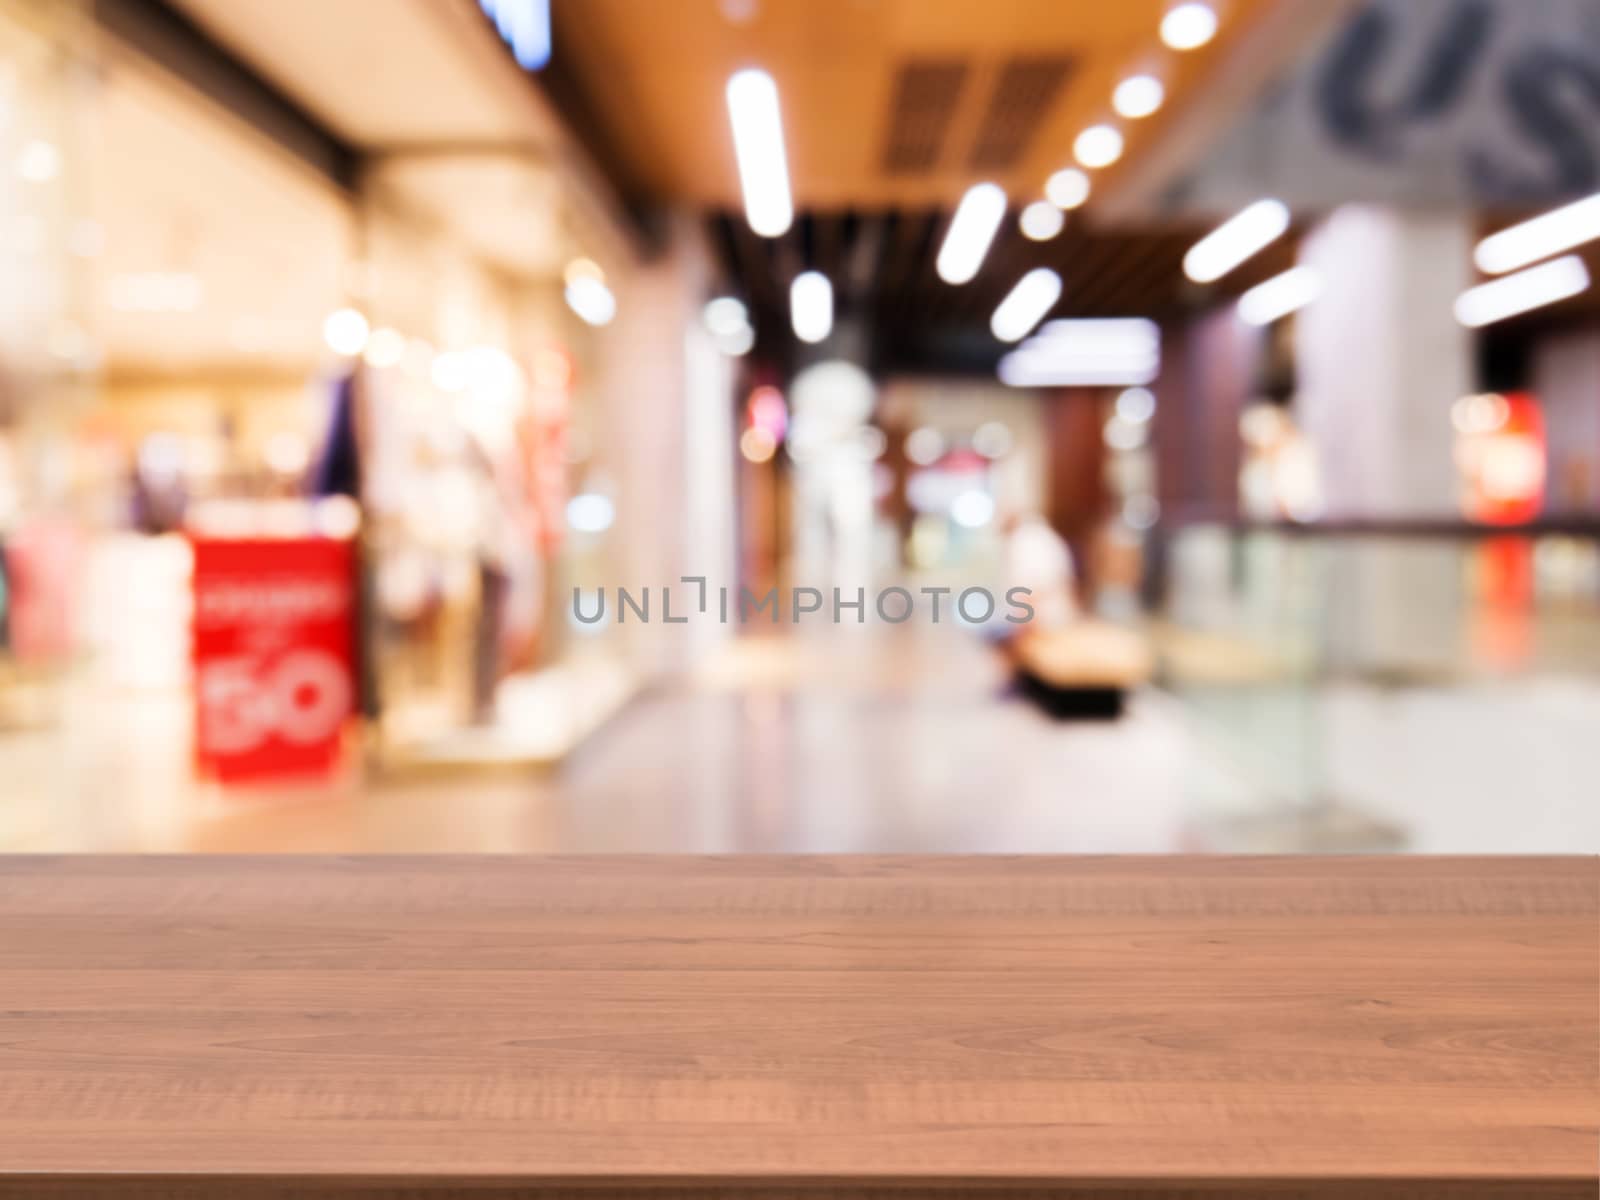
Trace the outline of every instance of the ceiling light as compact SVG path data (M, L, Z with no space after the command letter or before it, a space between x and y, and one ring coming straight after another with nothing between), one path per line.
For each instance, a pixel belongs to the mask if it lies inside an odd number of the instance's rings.
M1600 238L1600 194L1596 194L1510 227L1484 239L1476 246L1474 262L1485 273L1498 274L1517 269Z
M1081 165L1091 168L1101 168L1116 162L1122 154L1124 142L1122 134L1111 125L1100 124L1089 127L1080 133L1074 143L1074 156Z
M1322 279L1314 269L1306 266L1297 266L1270 279L1245 292L1238 302L1238 312L1241 319L1252 326L1266 326L1310 304L1321 293Z
M936 269L940 278L949 284L963 284L975 277L1006 211L1007 201L1004 191L997 184L985 182L969 188L959 203L936 260Z
M1199 283L1208 283L1223 277L1284 233L1289 227L1290 215L1286 205L1275 199L1263 199L1255 202L1224 223L1193 246L1183 259L1183 269L1188 278Z
M1573 254L1472 288L1458 297L1454 309L1458 321L1470 327L1479 327L1577 295L1589 287L1590 277L1582 260Z
M972 437L972 448L982 457L993 460L1005 457L1012 449L1014 442L1013 436L1008 426L1001 422L991 420L983 423L977 428Z
M1139 119L1155 113L1163 104L1165 97L1164 87L1160 80L1150 74L1138 74L1124 79L1116 88L1113 95L1113 107L1121 116L1132 119Z
M831 284L826 276L816 271L806 271L797 276L792 283L790 291L791 321L795 335L802 341L813 344L823 342L831 332L833 320L833 294Z
M1127 422L1118 415L1113 415L1103 428L1102 434L1105 444L1112 449L1126 452L1138 449L1144 445L1148 439L1148 431L1144 425Z
M1169 9L1162 21L1160 28L1161 40L1170 48L1181 51L1191 50L1204 45L1211 40L1217 30L1218 20L1215 12L1209 5L1198 0L1185 0Z
M1046 241L1060 233L1065 223L1065 219L1061 209L1046 200L1039 200L1028 204L1021 213L1019 223L1020 229L1024 236L1035 241Z
M981 528L992 520L995 510L995 503L991 493L977 488L971 488L955 495L950 505L950 517L956 524L969 529Z
M1069 167L1056 172L1050 176L1045 185L1045 193L1050 202L1060 209L1067 210L1075 209L1085 203L1090 193L1090 180L1083 171Z
M928 426L923 426L912 430L904 439L904 451L908 460L915 465L924 467L931 466L944 456L946 449L945 440L938 430Z
M1047 268L1036 268L1022 277L996 309L991 320L992 333L1001 341L1012 342L1020 340L1040 321L1059 298L1062 290L1062 281L1057 273Z
M367 341L364 354L364 361L371 367L381 369L397 366L403 360L406 350L406 339L398 330L388 327L383 327L372 331Z
M335 353L345 357L353 357L362 353L368 339L369 325L365 316L355 309L346 307L334 311L326 317L323 326L323 334L326 345Z
M753 231L763 237L777 237L787 231L794 217L777 88L770 74L758 69L744 69L732 75L725 89L747 219Z
M748 313L744 304L734 297L718 297L708 302L703 311L703 321L707 331L715 337L721 337L731 335L748 326Z
M1115 402L1115 411L1118 418L1131 425L1140 425L1149 421L1154 415L1156 403L1153 393L1144 387L1130 387L1120 393Z
M1145 385L1155 378L1160 369L1160 336L1158 326L1144 318L1054 320L1043 326L1040 331L1002 359L999 368L999 377L1004 384L1019 387Z
M614 504L607 495L596 492L588 492L575 495L567 502L565 511L568 527L577 532L594 534L606 532L613 525L615 514Z
M752 426L742 433L739 440L740 453L748 461L758 464L765 463L774 457L778 444L772 433L763 428Z
M737 298L725 296L713 299L706 304L702 314L703 324L719 351L733 357L739 357L749 352L754 347L755 337L746 306Z
M601 279L585 275L570 279L565 289L564 296L569 308L585 323L597 327L609 324L616 314L617 308L615 296Z
M754 348L755 336L752 326L745 324L734 330L716 337L713 342L720 352L731 357L741 357Z

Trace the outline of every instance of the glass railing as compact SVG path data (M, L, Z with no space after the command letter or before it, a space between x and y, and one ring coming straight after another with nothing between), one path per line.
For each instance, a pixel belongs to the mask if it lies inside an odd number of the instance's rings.
M1600 726L1600 526L1545 524L1508 532L1442 523L1311 527L1186 526L1169 538L1164 595L1155 606L1162 684L1178 700L1202 760L1212 762L1229 786L1207 788L1197 770L1196 841L1210 849L1282 851L1600 851L1600 795L1586 770Z

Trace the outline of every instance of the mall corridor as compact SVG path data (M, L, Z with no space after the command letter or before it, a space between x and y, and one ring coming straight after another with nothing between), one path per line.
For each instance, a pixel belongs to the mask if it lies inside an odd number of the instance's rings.
M67 751L51 739L7 742L0 765L12 778L39 778L37 763L72 760L28 806L36 823L11 830L18 848L46 851L705 853L1049 853L1298 852L1600 853L1600 815L1589 774L1572 771L1600 722L1600 686L1572 678L1399 688L1346 684L1311 688L1278 677L1142 689L1119 720L1057 720L1020 695L1000 656L968 629L843 628L730 641L690 676L637 695L558 764L535 770L518 763L419 766L387 776L222 791L189 779L183 704L117 706ZM1509 789L1524 799L1514 810L1501 803Z

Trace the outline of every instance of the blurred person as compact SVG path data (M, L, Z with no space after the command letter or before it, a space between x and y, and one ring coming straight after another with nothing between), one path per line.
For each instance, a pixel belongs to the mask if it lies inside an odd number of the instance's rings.
M1080 615L1075 592L1075 575L1071 553L1065 541L1040 514L1011 512L1002 523L1004 576L1003 589L1018 587L1030 589L1029 602L1034 608L1034 617L1023 629L1047 629L1065 626Z

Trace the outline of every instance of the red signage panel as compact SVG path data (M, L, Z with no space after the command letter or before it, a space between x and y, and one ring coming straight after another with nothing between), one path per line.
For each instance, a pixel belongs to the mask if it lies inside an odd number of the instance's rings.
M352 543L331 538L229 540L195 539L193 649L196 712L195 743L199 770L224 781L328 774L338 763L346 729L355 708L354 645L354 564Z

